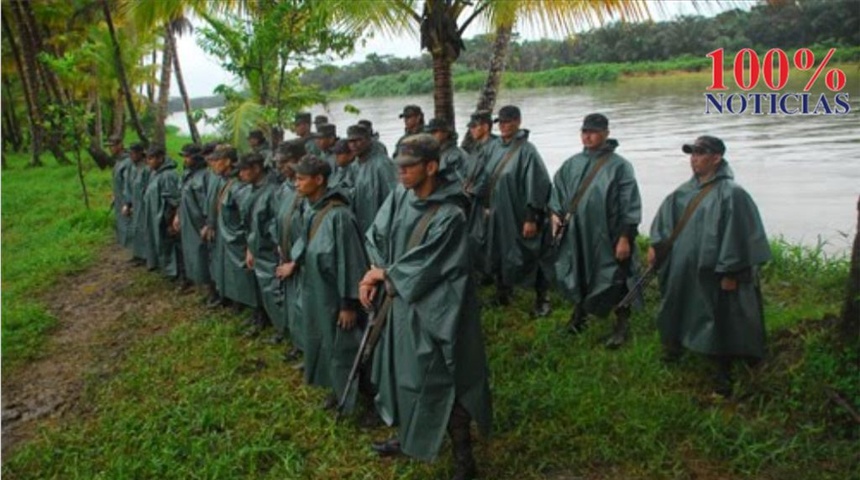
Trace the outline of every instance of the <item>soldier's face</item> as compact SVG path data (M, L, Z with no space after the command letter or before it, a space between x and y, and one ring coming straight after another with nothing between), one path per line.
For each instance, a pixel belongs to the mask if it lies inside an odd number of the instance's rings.
M586 149L593 150L598 148L603 145L609 134L609 130L581 130L581 140L583 145Z
M157 170L162 164L165 158L155 156L146 156L146 162L150 169Z
M499 130L502 137L507 140L511 138L518 132L520 128L521 120L517 119L505 119L498 122L499 126Z
M281 161L278 165L279 170L284 177L291 179L294 177L295 173L293 169L294 162L290 161Z
M438 168L438 162L420 162L412 165L402 166L398 166L398 172L400 181L406 189L412 189L420 188L435 173Z
M445 143L447 141L448 137L448 133L444 131L438 130L436 130L432 132L433 137L441 144Z
M221 158L219 159L213 160L211 164L212 164L214 172L219 175L224 175L228 173L230 169L230 163L228 158Z
M491 127L487 124L483 123L478 123L468 128L470 131L473 138L478 141L482 141L489 135Z
M116 155L123 151L123 147L122 144L112 144L108 147L112 155Z
M356 155L359 155L365 152L368 148L370 144L370 139L362 137L357 138L352 138L347 141L351 151Z
M240 180L246 183L251 183L249 184L257 183L260 179L262 175L262 166L255 164L248 167L240 169L239 174Z
M306 175L297 173L295 176L295 184L297 193L302 196L307 197L311 197L318 193L324 186L326 181L322 175Z
M405 129L409 131L412 131L417 128L420 123L421 115L414 114L412 115L408 115L403 118Z
M301 122L294 125L294 131L298 136L303 137L310 133L310 124L305 122Z
M719 154L703 151L694 151L690 156L690 161L692 170L695 176L699 178L708 178L715 172L722 156Z
M261 144L261 141L256 137L250 137L249 136L248 141L250 147L255 148Z
M334 138L327 137L315 138L315 142L318 148L323 151L327 151L332 147L335 142Z
M138 163L144 159L144 155L141 152L133 151L129 154L131 159L134 163Z
M351 161L353 157L353 153L342 153L340 154L336 154L336 162L337 166L342 167L348 165Z

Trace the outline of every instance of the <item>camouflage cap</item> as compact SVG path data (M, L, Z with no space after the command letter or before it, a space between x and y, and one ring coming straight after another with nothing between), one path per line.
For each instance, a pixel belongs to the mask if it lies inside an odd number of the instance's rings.
M494 121L495 124L501 121L512 121L521 119L521 111L517 106L509 105L503 107L499 110L498 117Z
M327 124L321 124L317 126L317 133L313 134L313 138L337 138L336 127L335 125L326 123Z
M362 119L357 122L357 124L366 127L369 132L373 135L373 125L371 121L367 119Z
M693 144L684 144L682 147L682 151L687 154L700 153L715 153L721 155L725 153L726 149L724 142L717 137L704 135L706 136L701 136L696 139Z
M180 152L181 156L188 156L188 157L200 154L201 153L201 149L198 145L191 143L182 146Z
M214 152L218 145L218 142L212 141L214 142L209 142L203 145L201 152L202 155L207 156L211 155Z
M331 166L324 160L312 154L308 154L301 158L301 160L294 167L295 174L310 176L322 175L327 179L331 172Z
M444 131L449 133L453 131L451 126L449 122L442 118L432 118L423 131L430 133L437 131Z
M351 151L348 144L347 140L343 139L339 139L332 148L332 152L335 154L341 154L350 153Z
M599 113L593 113L588 115L584 118L582 128L581 126L581 131L606 131L609 127L609 122L608 118L604 115Z
M238 159L238 152L232 145L224 143L225 144L219 144L211 154L212 160L216 160L227 159L232 163L236 163Z
M418 115L423 115L423 112L420 106L416 105L408 105L404 107L403 112L399 116L399 118L404 118L413 116Z
M409 136L402 140L395 158L393 162L399 166L408 166L431 160L439 160L440 146L438 142L431 134L423 133Z

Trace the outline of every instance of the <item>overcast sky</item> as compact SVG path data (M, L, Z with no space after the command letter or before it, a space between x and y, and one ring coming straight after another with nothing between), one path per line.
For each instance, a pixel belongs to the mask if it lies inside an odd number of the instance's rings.
M235 81L232 75L222 69L216 60L204 53L197 44L195 34L178 38L178 52L188 90L191 97L207 96L212 94L214 88L223 83L231 84ZM365 45L357 44L355 54L335 63L344 64L363 60L370 53L403 57L419 56L420 52L418 36L412 35L405 35L395 38L379 36L365 40ZM713 2L705 0L693 1L667 1L663 2L663 11L658 11L651 7L653 18L657 20L670 19L680 15L691 14L713 15L729 8L749 8L756 1L750 0ZM541 32L533 31L525 25L517 29L521 39L536 39L547 36ZM476 22L465 32L466 39L487 32L487 27ZM179 93L174 80L170 95L178 97ZM560 31L554 38L563 38L564 34ZM195 26L201 22L196 19Z

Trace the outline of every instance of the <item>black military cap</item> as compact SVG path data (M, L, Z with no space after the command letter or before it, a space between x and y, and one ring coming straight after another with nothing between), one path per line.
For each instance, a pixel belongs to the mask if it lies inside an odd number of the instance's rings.
M608 129L609 125L609 121L607 117L599 113L593 113L588 115L584 118L582 128L581 126L581 131L604 131Z
M295 124L304 123L310 124L311 122L311 114L308 112L298 112L294 117L294 122Z
M116 145L120 145L123 143L123 139L121 135L112 135L105 141L105 145L110 146Z
M471 114L469 122L467 126L470 128L482 123L487 124L492 124L493 122L492 115L490 111L483 110L485 111L477 111Z
M181 156L192 156L197 155L201 153L201 149L198 145L191 143L183 145L180 152Z
M408 166L435 159L439 160L440 146L438 142L431 134L424 133L407 136L400 144L397 155L393 162L399 166Z
M261 141L265 141L266 139L264 133L260 130L253 130L248 134L248 139L256 138L257 139Z
M313 124L317 126L319 126L323 124L328 124L329 120L327 116L323 115L318 115L314 117Z
M279 157L278 161L297 161L303 157L306 153L305 141L300 139L298 140L293 140L282 143L278 146L277 153Z
M166 152L164 147L160 145L153 145L148 148L146 152L146 157L156 157L165 156Z
M425 132L431 133L437 131L453 132L450 123L446 120L442 118L432 118L425 128Z
M217 147L218 146L218 142L208 142L204 144L201 150L201 155L206 156L211 155Z
M141 153L144 153L146 149L144 144L139 142L132 144L129 148L130 151Z
M414 105L408 105L404 107L403 112L399 116L399 118L403 118L418 115L423 115L423 112L420 106Z
M682 151L687 154L700 153L713 153L721 155L725 153L726 149L724 142L715 136L701 136L696 139L693 144L684 144L682 147Z
M308 154L301 158L298 164L293 167L296 174L311 176L322 175L327 179L331 172L331 167L327 162L312 154Z
M357 124L366 127L369 132L373 135L373 125L371 121L366 119L362 119L357 122Z
M245 169L250 168L254 166L258 166L263 167L265 160L263 156L257 153L249 153L242 156L242 157L237 164L237 168L241 169Z
M326 124L317 125L317 133L312 136L315 138L337 138L336 127L334 124Z
M359 125L351 125L347 130L347 138L350 140L360 138L370 138L371 136L370 132L365 126Z
M499 111L498 116L494 121L495 124L501 121L521 120L521 113L519 108L512 105L502 107Z
M335 154L339 154L350 153L351 151L348 144L347 140L343 139L339 139L332 148L332 152Z

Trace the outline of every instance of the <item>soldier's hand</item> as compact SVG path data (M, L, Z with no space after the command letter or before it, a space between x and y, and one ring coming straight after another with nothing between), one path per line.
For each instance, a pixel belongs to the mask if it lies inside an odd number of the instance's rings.
M371 309L376 295L377 287L373 285L361 283L359 286L359 300L362 305L365 309Z
M296 266L295 262L288 262L280 265L276 268L276 277L282 280L291 276L292 276L295 270Z
M122 215L127 217L130 216L131 216L131 207L127 206L129 205L124 205L121 210Z
M180 226L180 220L178 215L175 215L173 219L172 226L172 230L175 232L179 232L181 227Z
M630 249L630 245L629 241L626 236L621 236L618 241L616 245L615 252L615 256L618 261L623 262L629 258L631 253Z
M339 313L337 326L344 330L351 330L355 326L356 322L357 315L356 311L347 309L341 309Z
M556 237L561 228L562 224L562 220L559 216L555 214L551 214L551 232L553 237Z
M528 222L528 221L523 224L522 236L527 239L533 238L537 233L537 226L536 222Z
M722 290L727 291L735 291L737 288L737 281L734 277L724 276L721 280L720 285Z
M252 253L251 253L249 249L246 249L245 262L248 269L253 269L254 267L254 257Z
M647 254L647 261L649 266L654 267L656 263L656 253L654 248L653 247L649 247Z

